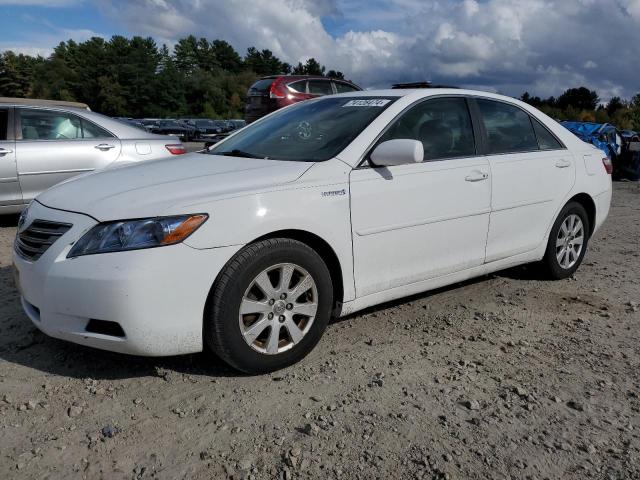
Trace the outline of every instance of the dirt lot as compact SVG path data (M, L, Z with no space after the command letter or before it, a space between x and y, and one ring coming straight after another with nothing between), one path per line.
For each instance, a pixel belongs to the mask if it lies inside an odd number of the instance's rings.
M640 184L616 184L611 216L592 244L582 267L573 279L557 282L540 281L527 269L516 269L381 307L331 324L317 349L300 365L266 377L242 377L206 354L162 359L135 358L93 350L51 339L38 332L23 314L11 280L10 255L16 217L0 219L0 478L364 478L460 478L605 479L640 478L640 305Z

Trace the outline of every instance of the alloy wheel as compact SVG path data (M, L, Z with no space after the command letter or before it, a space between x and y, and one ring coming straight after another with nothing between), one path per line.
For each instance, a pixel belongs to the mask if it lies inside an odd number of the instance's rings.
M578 261L582 252L585 236L584 226L580 217L575 214L571 214L563 221L557 235L556 242L556 256L558 263L563 269L567 270L573 267Z
M301 341L310 329L315 318L318 307L318 293L315 280L304 268L291 263L284 263L269 267L256 276L245 291L240 305L239 324L243 338L250 347L263 354L274 355L289 350Z

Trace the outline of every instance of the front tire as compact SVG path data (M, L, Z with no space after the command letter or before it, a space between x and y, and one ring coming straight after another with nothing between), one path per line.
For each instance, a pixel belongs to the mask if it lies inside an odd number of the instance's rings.
M565 279L574 274L582 262L586 251L589 238L590 226L587 213L583 206L576 202L569 202L562 210L558 216L551 230L545 255L542 261L542 265L548 277L552 279Z
M296 363L307 355L319 341L329 321L333 303L333 290L330 273L322 258L312 249L303 243L292 239L277 238L260 241L243 248L225 267L218 277L210 295L205 314L203 334L206 346L234 368L249 374L258 374L274 371Z

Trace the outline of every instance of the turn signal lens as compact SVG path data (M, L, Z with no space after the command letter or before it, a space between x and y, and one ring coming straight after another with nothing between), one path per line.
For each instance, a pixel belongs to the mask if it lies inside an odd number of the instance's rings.
M161 242L164 245L168 245L178 243L184 240L207 220L208 216L203 214L195 215L190 217L177 226L174 230L167 234Z
M602 162L606 171L607 174L611 175L613 170L613 165L611 159L607 158L609 157L604 157L603 159L602 157Z

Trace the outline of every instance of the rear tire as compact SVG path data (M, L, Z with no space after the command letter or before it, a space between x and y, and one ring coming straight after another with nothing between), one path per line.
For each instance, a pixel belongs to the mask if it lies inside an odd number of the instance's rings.
M215 283L210 294L205 314L203 332L205 345L231 366L245 373L258 374L274 371L296 363L306 356L319 341L329 321L333 303L333 289L329 270L319 255L304 243L291 239L278 238L260 241L243 248L224 268Z
M541 263L546 276L551 279L564 279L572 276L582 263L586 251L589 238L590 226L587 213L583 206L576 202L569 202L562 210L558 216L551 230L544 258Z

